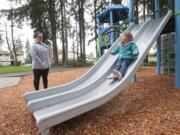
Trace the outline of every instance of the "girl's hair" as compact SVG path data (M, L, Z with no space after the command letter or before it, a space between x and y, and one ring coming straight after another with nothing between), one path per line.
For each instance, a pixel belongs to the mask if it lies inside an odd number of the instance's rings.
M125 35L127 38L127 39L129 42L133 40L133 35L130 33L132 32L126 31L121 34Z
M44 34L39 31L36 31L33 36L33 38L35 38L39 35L43 35Z

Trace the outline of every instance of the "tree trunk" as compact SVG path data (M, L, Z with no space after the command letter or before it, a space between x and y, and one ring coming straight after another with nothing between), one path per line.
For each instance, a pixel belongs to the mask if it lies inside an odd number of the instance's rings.
M83 47L83 62L86 62L86 49L85 36L86 38L85 31L85 25L84 12L84 0L82 0L81 5L81 9L82 13L81 11L82 15L81 18L82 16L82 37L83 43L82 41Z
M72 39L73 40L72 47L73 57L73 61L75 61L75 41L74 36L73 34Z
M120 0L111 0L111 3L114 4L121 4L122 1Z
M66 26L67 24L65 10L66 12L66 4L63 8L64 12L63 11L64 15L63 14L64 18L64 22L65 26L64 24L65 32L65 38L64 36L65 44L65 62L64 63L66 67L68 63L68 30L67 32L68 27Z
M139 9L138 4L138 0L135 0L135 23L137 24L139 21L139 17L138 19L139 12L138 11Z
M7 29L7 25L5 23L5 30L6 42L8 46L8 49L10 53L10 56L13 61L14 64L15 62L15 61L13 53L11 49L11 46L9 42L8 34Z
M80 37L76 36L77 46L77 51L76 49L77 53L77 59L79 62L79 38ZM78 35L78 23L76 21L76 35ZM77 13L76 16L77 18Z
M147 17L149 17L150 7L150 2L148 2L147 5Z
M97 25L97 19L96 21L97 13L97 7L96 9L97 4L97 0L94 0L94 21L95 19L94 24L94 31L95 37L95 41L97 41L98 34L97 33L97 28L98 30ZM96 43L96 57L98 53L98 49L97 51L98 47Z
M79 27L79 40L80 54L80 59L82 60L83 59L83 55L82 42L82 21L81 16L82 18L81 11L82 13L81 8L81 0L78 0L78 13Z
M65 49L65 67L68 63L68 37L67 28L65 31L65 40L66 44Z
M64 65L65 61L65 43L64 36L65 38L64 29L64 2L61 0L60 0L61 6L61 10L60 8L61 14L61 35L62 49L62 62Z
M53 48L53 54L54 60L54 64L58 64L58 57L57 44L57 40L56 42L57 36L57 30L56 23L57 25L56 21L56 17L55 4L55 0L48 0L48 4L49 6L48 10L50 23L51 29L51 36Z
M80 56L82 61L85 62L86 58L85 57L85 52L86 54L85 49L85 26L84 13L84 9L83 5L84 7L84 2L86 1L82 0L79 0L78 3L78 8L79 22L79 33L80 47Z
M146 3L145 0L143 0L143 19L144 23L146 19L146 15L145 11L146 7Z
M14 56L13 54L14 58L14 65L17 66L18 64L17 59L16 46L14 40L14 16L13 12L14 12L12 8L12 12L11 25L11 36L13 48L13 52Z

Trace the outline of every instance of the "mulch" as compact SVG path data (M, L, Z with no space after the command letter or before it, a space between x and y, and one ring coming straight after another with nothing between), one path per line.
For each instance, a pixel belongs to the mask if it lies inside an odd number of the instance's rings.
M60 124L53 127L50 131L50 135L180 135L180 89L174 89L174 76L166 75L156 76L154 67L146 68L142 67L137 74L137 82L128 86L120 93L110 101L103 105L89 112ZM25 102L24 103L23 94L33 90L33 75L22 77L19 86L5 88L0 90L0 135L38 135L40 134L36 126L36 124L32 116L29 112ZM88 70L88 68L82 68L70 71L58 72L54 73L50 73L49 78L49 86L57 86L71 81L80 76Z

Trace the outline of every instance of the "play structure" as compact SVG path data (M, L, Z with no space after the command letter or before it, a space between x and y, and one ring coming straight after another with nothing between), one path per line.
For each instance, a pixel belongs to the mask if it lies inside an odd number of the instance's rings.
M125 87L130 81L132 76L137 70L141 64L143 60L148 53L148 51L156 40L162 30L172 15L171 11L164 17L159 19L153 20L148 21L142 25L137 25L131 26L127 29L132 32L135 37L135 41L137 44L140 51L138 58L134 63L130 65L125 76L121 81L117 81L113 82L105 78L112 72L116 62L117 56L110 55L110 51L117 46L117 40L105 55L103 55L101 59L86 74L77 80L73 82L60 87L52 88L43 91L28 93L24 95L24 97L30 110L35 118L38 126L42 134L44 135L48 134L49 128L57 124L74 117L93 109L105 103L111 99Z
M175 74L175 41L176 35L175 37L175 32L171 32L171 33L161 35L161 73L164 74Z
M112 72L116 62L117 56L110 55L111 50L117 47L118 43L117 39L109 49L99 60L88 72L78 79L70 83L60 86L36 92L27 93L23 96L31 113L32 113L36 121L36 123L42 135L47 135L49 131L49 128L60 123L84 113L93 109L105 103L110 100L120 92L124 87L130 83L132 75L134 75L137 70L141 65L149 50L156 41L168 22L171 18L173 14L172 11L168 11L168 13L163 17L158 17L155 19L148 19L145 23L141 24L130 24L127 30L132 32L134 36L134 40L139 48L140 53L136 61L131 64L126 73L124 77L121 81L113 81L105 78ZM176 87L180 87L180 61L179 62L176 57L176 67L175 65L176 70L175 74L176 78ZM179 5L176 8L177 12L176 13L177 22L180 22L180 0L176 0L176 5ZM180 39L176 39L176 46L175 55L180 58ZM180 23L176 23L176 36L180 35ZM132 13L132 8L130 8L128 13Z
M111 48L110 47L119 36L119 35L123 30L123 21L128 19L128 14L129 8L127 6L115 5L108 8L104 11L102 13L98 14L96 20L97 18L98 28L98 36L99 52L99 56L102 56L104 54L104 50L107 49Z

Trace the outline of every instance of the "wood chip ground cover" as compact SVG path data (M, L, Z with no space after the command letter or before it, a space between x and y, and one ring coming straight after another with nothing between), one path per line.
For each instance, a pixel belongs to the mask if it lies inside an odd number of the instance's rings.
M180 90L174 88L174 76L163 75L161 76L156 76L154 68L143 68L138 71L137 75L138 79L136 83L132 84L127 87L119 94L110 101L104 105L100 107L68 121L53 127L50 131L50 135L180 135ZM32 85L33 75L29 76L26 76L22 78L18 86L0 89L0 135L38 135L40 134L37 128L34 120L31 114L29 113L23 98L23 93L33 90L33 83ZM49 78L49 83L50 87L60 85L71 81L80 76L88 70L88 68L82 68L69 71L50 73Z

